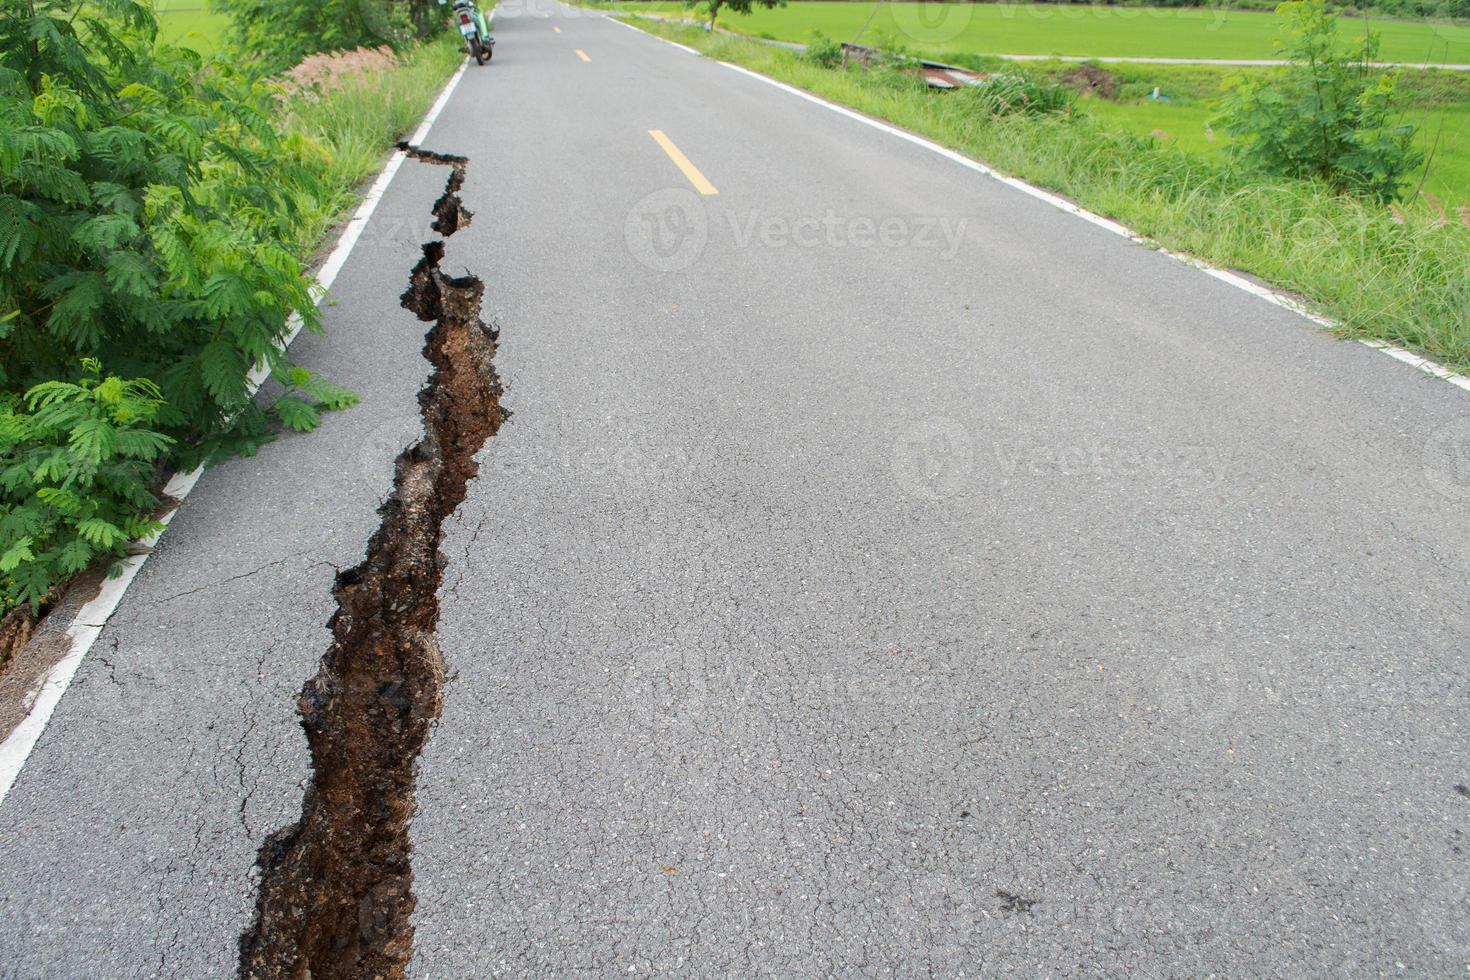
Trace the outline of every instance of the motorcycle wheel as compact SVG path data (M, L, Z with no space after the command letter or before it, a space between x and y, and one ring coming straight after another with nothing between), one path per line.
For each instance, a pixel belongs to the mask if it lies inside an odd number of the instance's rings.
M469 42L472 56L475 58L477 65L483 65L486 59L485 54L485 48L478 38L471 38Z

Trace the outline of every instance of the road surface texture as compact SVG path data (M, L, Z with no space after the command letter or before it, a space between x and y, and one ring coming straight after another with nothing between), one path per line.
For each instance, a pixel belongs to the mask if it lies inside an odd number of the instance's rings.
M1470 960L1469 473L1459 464L1470 430L1467 394L1271 304L858 121L584 11L546 3L498 16L495 61L467 72L426 145L470 158L462 198L476 218L448 241L444 269L482 277L510 419L480 454L481 471L448 527L439 642L448 665L443 714L418 766L413 976L708 975L1463 975ZM294 698L327 646L333 570L360 560L399 449L417 437L424 325L397 305L444 168L406 163L336 285L325 337L300 340L297 356L365 393L363 406L207 473L88 658L0 813L0 976L230 976L255 907L255 849L298 816L309 765Z

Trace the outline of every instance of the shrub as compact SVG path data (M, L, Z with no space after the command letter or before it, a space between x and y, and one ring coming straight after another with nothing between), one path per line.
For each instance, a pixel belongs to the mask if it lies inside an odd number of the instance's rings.
M162 393L156 421L177 443L184 466L222 453L250 449L266 437L271 406L252 402L245 375L258 364L283 374L292 367L278 348L293 309L314 325L317 316L300 263L288 246L297 220L291 194L310 176L290 163L270 120L272 92L184 49L153 49L152 14L133 0L106 0L74 30L69 9L41 0L32 16L20 16L13 1L0 25L0 311L0 384L15 392L49 380L76 380L79 362L94 357L111 375L152 380Z
M843 49L840 43L824 36L819 34L808 44L804 53L804 59L824 68L834 69L842 65L844 61Z
M1406 177L1423 161L1413 144L1414 128L1402 121L1394 74L1372 68L1378 52L1378 35L1370 31L1347 52L1338 48L1336 16L1327 12L1323 0L1290 0L1276 8L1285 19L1288 39L1278 50L1290 59L1292 65L1274 77L1236 75L1228 82L1218 126L1238 139L1231 147L1234 157L1249 167L1272 175L1319 179L1334 189L1386 202L1398 198Z
M186 49L155 46L153 14L137 0L96 0L64 7L56 0L0 0L0 613L19 602L37 603L59 579L99 556L121 555L128 541L154 527L150 489L169 465L186 468L229 453L251 451L279 425L300 431L316 425L320 411L354 402L353 394L291 363L280 347L295 313L316 328L318 314L300 261L321 221L320 208L303 208L338 193L319 179L331 170L322 150L305 136L282 137L275 124L278 90ZM266 372L280 383L273 399L252 399L251 371Z
M50 381L36 386L22 398L12 394L0 397L0 604L6 609L26 602L36 609L58 580L86 568L98 555L124 556L128 543L159 528L151 513L157 502L150 491L156 471L155 464L174 441L152 427L164 404L157 386L148 381L101 377L99 361L87 359L77 383Z

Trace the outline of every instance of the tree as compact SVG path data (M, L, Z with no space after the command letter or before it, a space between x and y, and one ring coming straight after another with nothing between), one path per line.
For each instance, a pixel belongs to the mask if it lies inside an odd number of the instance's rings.
M436 0L211 0L211 8L229 15L235 27L235 48L269 72L282 72L312 53L385 45L400 49L416 38L430 37L444 28L445 13Z
M1327 11L1323 0L1290 0L1276 9L1286 22L1287 39L1277 48L1291 63L1275 77L1238 76L1229 80L1218 123L1224 131L1239 138L1231 150L1238 161L1273 175L1321 180L1335 189L1387 202L1399 197L1404 180L1423 160L1413 144L1415 128L1404 121L1394 74L1374 67L1379 47L1378 33L1366 29L1362 38L1344 51L1337 41L1337 16Z
M0 614L19 601L38 605L54 583L99 556L124 554L129 541L154 528L152 487L162 464L188 469L203 460L253 448L268 437L273 423L304 430L323 409L354 397L292 363L281 347L297 311L307 328L320 326L310 285L291 247L306 226L300 203L310 201L316 178L296 160L308 144L286 139L274 126L275 89L221 62L207 63L194 50L155 43L156 19L146 0L0 0ZM267 369L285 390L271 401L253 397L248 372Z
M709 21L706 27L706 31L713 31L719 9L726 8L737 14L748 15L758 5L769 9L786 6L786 0L703 0L708 3L709 13ZM702 0L685 0L686 6L693 8Z

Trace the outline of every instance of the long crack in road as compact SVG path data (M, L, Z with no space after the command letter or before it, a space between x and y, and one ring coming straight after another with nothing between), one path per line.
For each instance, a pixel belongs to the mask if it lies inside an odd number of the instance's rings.
M476 276L450 277L441 271L444 240L427 241L400 301L421 320L433 323L423 353L435 369L419 396L425 434L397 457L394 484L362 563L337 575L334 592L339 606L329 623L334 639L317 672L302 689L299 706L314 768L299 822L270 836L259 854L262 877L255 923L241 939L240 975L249 978L328 976L402 977L412 952L414 899L408 828L415 804L414 764L442 707L443 662L435 637L439 615L438 591L446 562L440 550L443 522L465 500L467 484L479 471L474 456L509 416L500 403L502 387L494 366L499 331L479 318L484 285ZM471 220L459 197L467 160L403 146L412 159L452 168L444 192L433 207L433 229L447 238Z

